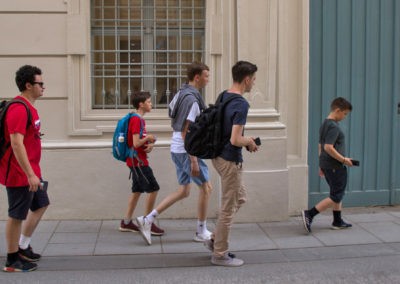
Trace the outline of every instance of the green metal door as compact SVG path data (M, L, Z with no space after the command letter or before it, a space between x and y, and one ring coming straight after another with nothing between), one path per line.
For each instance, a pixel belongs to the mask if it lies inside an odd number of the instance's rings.
M340 96L347 98L353 105L353 112L340 124L346 135L347 155L361 161L361 166L350 168L348 188L344 200L346 206L384 205L400 203L400 108L399 104L400 100L400 1L394 0L310 0L310 65L309 90L309 204L313 205L326 196L329 190L325 181L318 176L318 132L320 124L328 114L330 103L333 98Z

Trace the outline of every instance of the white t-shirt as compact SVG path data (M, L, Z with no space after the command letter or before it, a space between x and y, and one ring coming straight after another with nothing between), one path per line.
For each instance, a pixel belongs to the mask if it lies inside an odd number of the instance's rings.
M184 142L182 138L182 132L180 132L174 131L172 137L170 151L174 153L186 153L185 149L184 148ZM200 109L198 103L194 102L186 119L192 122L194 122L196 118L200 113Z

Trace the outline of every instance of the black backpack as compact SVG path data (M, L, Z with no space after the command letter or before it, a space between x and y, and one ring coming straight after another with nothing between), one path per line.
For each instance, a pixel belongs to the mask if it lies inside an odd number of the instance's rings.
M203 159L209 159L216 158L221 153L224 146L229 140L230 138L223 140L224 110L227 104L238 96L229 96L226 100L222 102L224 91L218 97L215 104L210 104L209 107L202 111L200 115L196 118L195 122L191 122L185 137L184 146L188 154Z
M9 101L5 101L5 100L0 103L0 159L2 159L7 150L10 146L10 142L6 143L5 136L5 126L4 126L6 114L7 111L10 106L15 103L19 103L24 105L27 111L28 119L26 129L31 123L31 119L32 121L30 110L28 106L22 99L15 98Z

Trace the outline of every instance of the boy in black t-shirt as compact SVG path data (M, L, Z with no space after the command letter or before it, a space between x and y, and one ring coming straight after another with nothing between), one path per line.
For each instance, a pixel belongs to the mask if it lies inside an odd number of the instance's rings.
M341 217L342 201L347 183L347 168L344 166L353 166L352 159L345 156L345 139L344 134L340 128L338 122L344 119L352 109L352 104L342 97L338 97L331 102L331 112L320 127L319 150L319 175L325 178L330 188L330 192L329 196L310 209L302 211L302 218L305 230L309 233L311 232L311 225L314 217L319 213L331 207L333 208L333 218L332 229L345 229L353 226L345 222Z
M233 85L223 94L223 101L232 95L236 98L230 101L224 110L224 121L223 136L229 138L220 155L212 160L212 164L221 178L221 205L219 211L215 230L210 240L205 241L205 246L212 251L211 263L215 265L236 267L243 265L244 261L238 258L233 254L228 251L229 247L229 239L230 231L234 215L241 206L246 200L246 190L242 182L242 147L248 147L248 151L253 152L257 151L258 147L255 143L254 138L249 136L244 136L244 128L248 114L249 104L243 96L246 92L250 92L254 84L256 77L257 66L247 61L238 61L232 68Z

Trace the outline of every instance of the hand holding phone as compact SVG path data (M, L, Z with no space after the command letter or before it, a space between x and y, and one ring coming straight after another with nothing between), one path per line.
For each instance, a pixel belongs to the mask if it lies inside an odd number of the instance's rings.
M41 181L41 190L46 191L47 191L48 185L48 181Z
M253 140L257 146L260 146L261 145L261 141L259 137L258 137L254 139ZM246 147L247 151L249 151L249 147L247 145Z
M357 160L351 159L351 161L354 167L355 166L359 166L360 164L361 163Z

